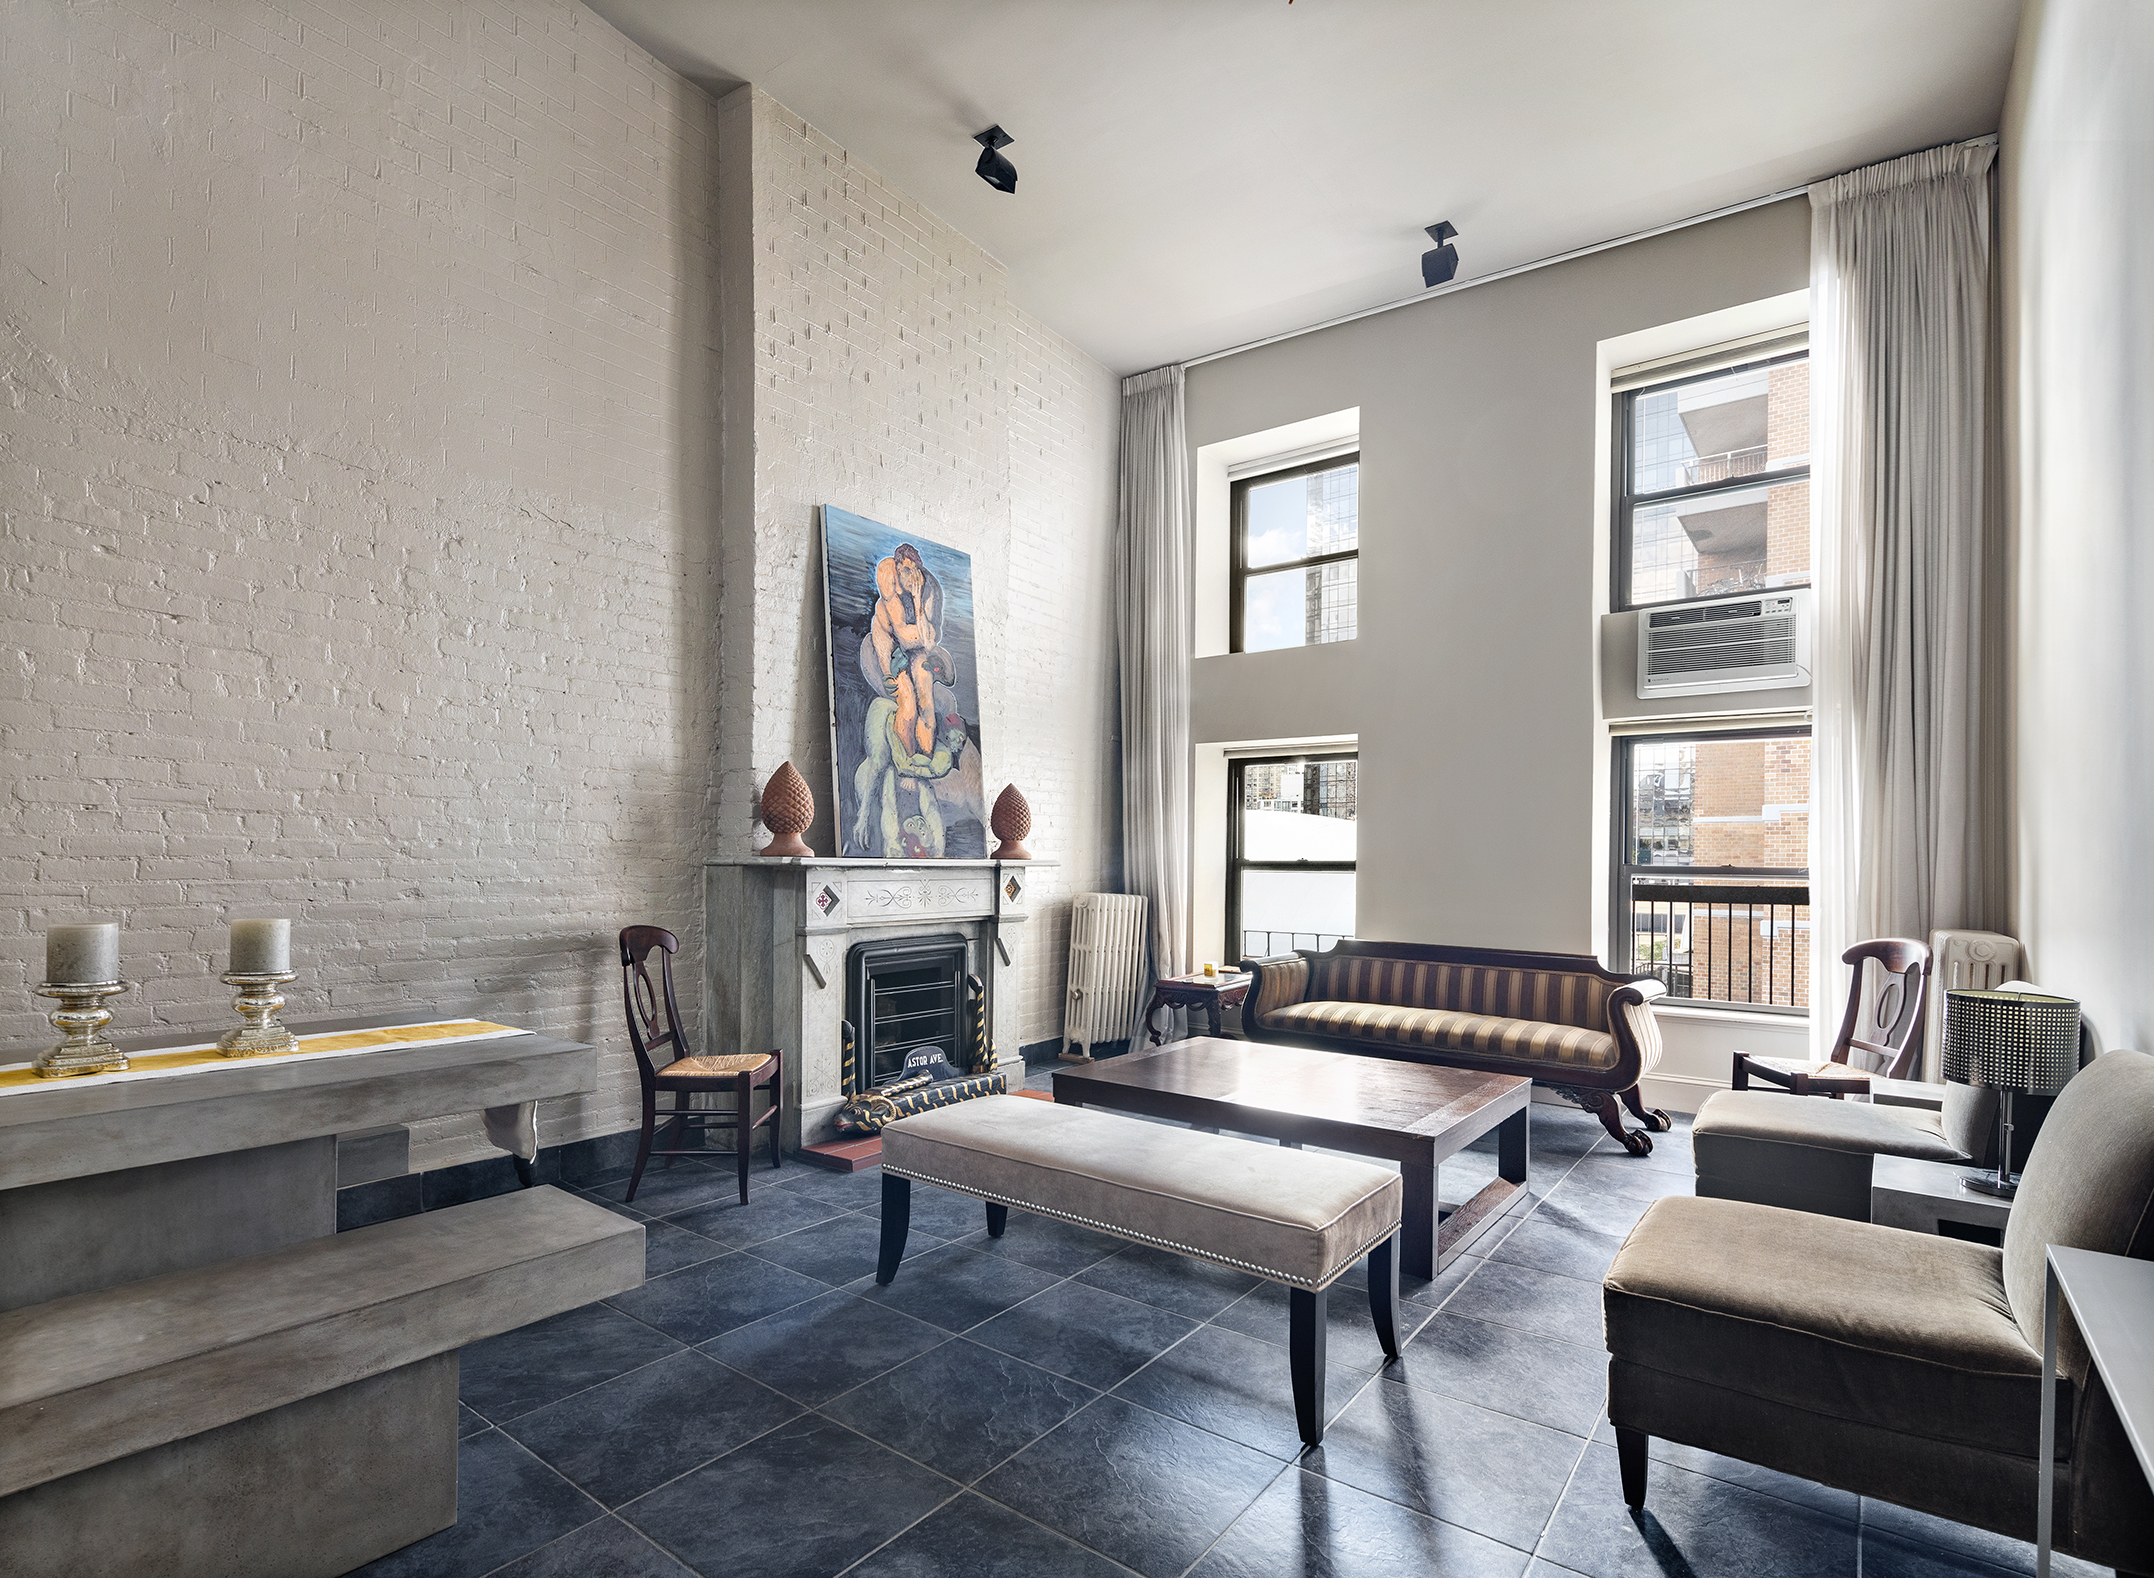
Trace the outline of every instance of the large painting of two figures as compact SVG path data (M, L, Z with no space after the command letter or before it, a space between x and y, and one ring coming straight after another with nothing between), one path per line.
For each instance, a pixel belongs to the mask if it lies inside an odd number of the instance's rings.
M841 853L846 857L906 859L984 858L987 848L973 589L969 555L826 504L821 511L832 698L833 760Z

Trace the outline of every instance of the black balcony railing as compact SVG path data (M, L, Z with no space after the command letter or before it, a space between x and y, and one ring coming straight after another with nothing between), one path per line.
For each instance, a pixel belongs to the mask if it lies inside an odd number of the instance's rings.
M1343 939L1343 935L1259 930L1243 930L1242 958L1272 957L1301 949L1326 950Z
M1808 1011L1809 890L1806 881L1671 881L1658 876L1629 879L1628 906L1630 969L1657 975L1672 997L1797 1012Z

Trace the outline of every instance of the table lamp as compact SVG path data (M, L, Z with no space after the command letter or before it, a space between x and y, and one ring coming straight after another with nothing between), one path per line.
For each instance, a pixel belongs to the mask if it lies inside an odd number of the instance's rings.
M2079 1068L2079 1008L2075 1000L2040 993L1991 989L1957 989L1946 992L1946 1018L1942 1063L1946 1080L1999 1091L2002 1134L1995 1177L1982 1172L1962 1174L1962 1187L2009 1199L2016 1195L2017 1179L2010 1170L2013 1132L2012 1104L2015 1094L2049 1095L2061 1090Z

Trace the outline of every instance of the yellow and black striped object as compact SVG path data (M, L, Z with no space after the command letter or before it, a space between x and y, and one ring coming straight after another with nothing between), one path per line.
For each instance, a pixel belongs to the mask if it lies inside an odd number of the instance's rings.
M834 1123L843 1131L871 1135L900 1118L986 1095L1008 1093L1008 1076L1000 1070L989 1074L976 1074L935 1082L927 1074L916 1075L864 1093L842 1104L834 1115Z

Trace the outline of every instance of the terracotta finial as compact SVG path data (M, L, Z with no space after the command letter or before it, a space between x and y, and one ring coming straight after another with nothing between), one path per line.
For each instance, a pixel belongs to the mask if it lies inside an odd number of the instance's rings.
M1023 842L1031 830L1031 814L1028 802L1013 782L1005 787L992 809L990 822L992 830L1001 841L992 853L992 858L999 860L1021 860L1033 858Z
M813 851L799 836L814 820L815 796L806 781L788 759L770 778L762 791L760 813L762 824L775 836L769 846L758 852L766 857L813 856Z

